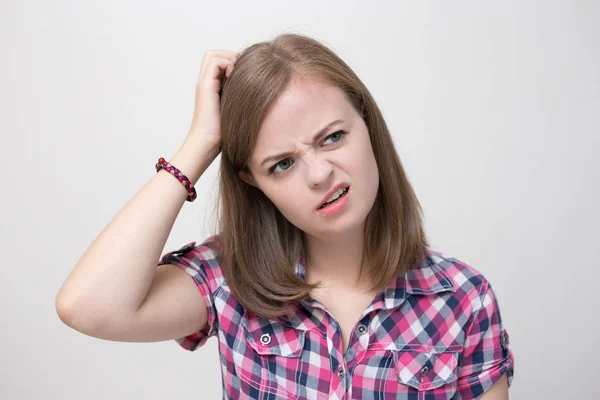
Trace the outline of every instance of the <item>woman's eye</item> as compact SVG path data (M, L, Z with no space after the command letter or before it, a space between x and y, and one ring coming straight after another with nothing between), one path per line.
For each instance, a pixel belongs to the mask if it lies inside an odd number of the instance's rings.
M330 138L332 138L337 137L338 139L333 142L338 142L347 132L340 130L328 136L325 140L326 141Z
M274 165L269 169L269 174L276 173L281 173L288 169L291 165L292 160L288 158L289 159L285 159ZM326 137L325 142L330 139L334 140L333 143L339 142L347 133L346 131L340 130ZM284 167L283 171L275 171L280 166Z
M289 162L292 160L288 159L284 159L269 169L269 172L270 174L274 172L283 172L281 171L275 171L275 170L278 166L283 165L287 162ZM288 170L286 169L290 167L288 166L287 168L286 166L284 170Z

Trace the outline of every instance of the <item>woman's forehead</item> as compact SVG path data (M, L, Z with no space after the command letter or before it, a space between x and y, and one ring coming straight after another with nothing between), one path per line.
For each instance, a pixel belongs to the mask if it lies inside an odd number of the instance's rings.
M353 109L344 92L338 87L328 83L320 82L302 82L291 84L278 98L273 104L263 121L259 130L254 153L255 161L260 163L263 157L269 156L271 151L284 151L295 143L301 143L310 144L317 133L329 123L338 119L347 120Z

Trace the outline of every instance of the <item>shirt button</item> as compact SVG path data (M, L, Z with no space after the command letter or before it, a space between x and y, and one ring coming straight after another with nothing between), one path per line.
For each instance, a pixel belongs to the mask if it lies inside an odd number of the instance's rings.
M358 334L361 335L365 334L368 330L368 329L364 324L363 326L362 324L358 326L357 329Z
M196 242L194 241L184 246L176 251L175 253L182 255L184 253L194 248L196 244Z
M501 333L500 339L501 341L501 345L506 351L508 348L508 333L504 329Z
M420 374L422 375L420 376L425 376L429 371L429 370L428 366L424 366L421 370Z
M268 334L263 334L260 338L261 343L265 344L265 345L270 343L271 339L270 335Z
M341 366L338 368L337 375L340 379L344 377L345 373L345 372L342 366Z

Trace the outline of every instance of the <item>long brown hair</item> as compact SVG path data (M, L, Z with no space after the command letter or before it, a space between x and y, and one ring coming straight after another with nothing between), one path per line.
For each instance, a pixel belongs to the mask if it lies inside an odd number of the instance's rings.
M295 263L304 256L302 232L285 218L271 201L257 188L241 179L240 170L251 175L247 164L254 149L260 126L271 105L294 77L324 79L342 89L353 106L364 117L379 172L379 189L373 206L365 221L365 246L363 257L369 267L367 274L372 290L381 290L423 257L428 243L422 224L422 210L402 166L383 116L367 88L345 62L326 46L307 36L296 34L281 34L272 40L251 45L241 53L230 76L223 84L221 99L221 123L222 145L220 172L220 189L215 211L218 248L217 257L230 290L239 302L251 313L268 318L275 318L288 314L290 305L308 297L310 290L319 284L307 284L295 274Z

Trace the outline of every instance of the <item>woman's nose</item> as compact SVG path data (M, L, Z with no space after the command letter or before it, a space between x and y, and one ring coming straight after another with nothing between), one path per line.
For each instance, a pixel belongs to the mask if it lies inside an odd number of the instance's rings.
M327 186L328 180L332 173L333 169L331 163L323 157L319 156L313 158L307 157L305 161L306 172L306 176L307 184L311 187L322 185Z

